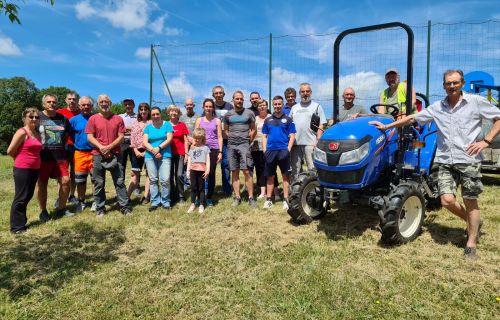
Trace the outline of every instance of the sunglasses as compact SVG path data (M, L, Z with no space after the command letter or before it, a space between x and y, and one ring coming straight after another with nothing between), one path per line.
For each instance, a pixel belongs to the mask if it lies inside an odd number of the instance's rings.
M36 120L39 119L39 116L28 116L28 118L32 120Z

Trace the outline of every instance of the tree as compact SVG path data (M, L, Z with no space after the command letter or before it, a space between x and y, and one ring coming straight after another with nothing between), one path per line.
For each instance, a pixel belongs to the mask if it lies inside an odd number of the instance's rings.
M0 0L0 14L5 13L8 17L11 22L12 23L16 23L21 24L21 21L20 21L18 12L19 6L13 3L14 2L9 2L5 0ZM51 4L52 5L54 4L55 0L43 0L46 2Z
M75 92L77 96L77 100L79 97L78 93L74 90L70 89L66 87L60 87L50 86L50 87L40 90L37 96L38 102L37 106L42 107L42 99L45 94L51 94L56 96L58 102L56 107L61 108L65 107L65 103L66 95L70 92Z
M123 104L121 103L113 103L110 109L110 110L113 114L117 115L125 113L125 108Z
M11 78L0 78L0 154L5 154L7 148L13 136L17 129L23 126L21 117L24 109L35 106L39 107L41 103L37 103L37 98L38 90L33 82L23 77L15 77Z

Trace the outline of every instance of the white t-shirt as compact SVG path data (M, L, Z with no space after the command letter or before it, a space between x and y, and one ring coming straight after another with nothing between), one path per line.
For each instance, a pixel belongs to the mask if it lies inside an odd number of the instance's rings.
M292 118L296 128L295 141L295 145L315 145L316 141L316 133L310 129L310 124L312 115L317 112L320 118L320 124L326 123L326 118L323 110L321 106L316 101L312 101L308 104L298 103L292 107L290 114L291 119Z

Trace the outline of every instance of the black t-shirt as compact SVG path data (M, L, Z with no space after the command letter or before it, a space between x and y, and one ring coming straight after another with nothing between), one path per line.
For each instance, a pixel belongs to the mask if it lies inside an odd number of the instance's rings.
M43 148L40 153L42 161L49 161L62 160L66 159L66 154L65 147L70 128L69 120L64 116L58 113L55 116L51 117L46 116L42 111L40 114L40 126L39 128L42 139Z

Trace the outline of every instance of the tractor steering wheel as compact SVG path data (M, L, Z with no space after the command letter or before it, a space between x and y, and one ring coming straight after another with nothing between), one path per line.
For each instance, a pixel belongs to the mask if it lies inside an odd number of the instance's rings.
M370 107L370 111L375 114L379 114L377 107L379 106L383 106L386 107L390 114L396 119L399 114L399 108L396 106L388 104L375 104Z

